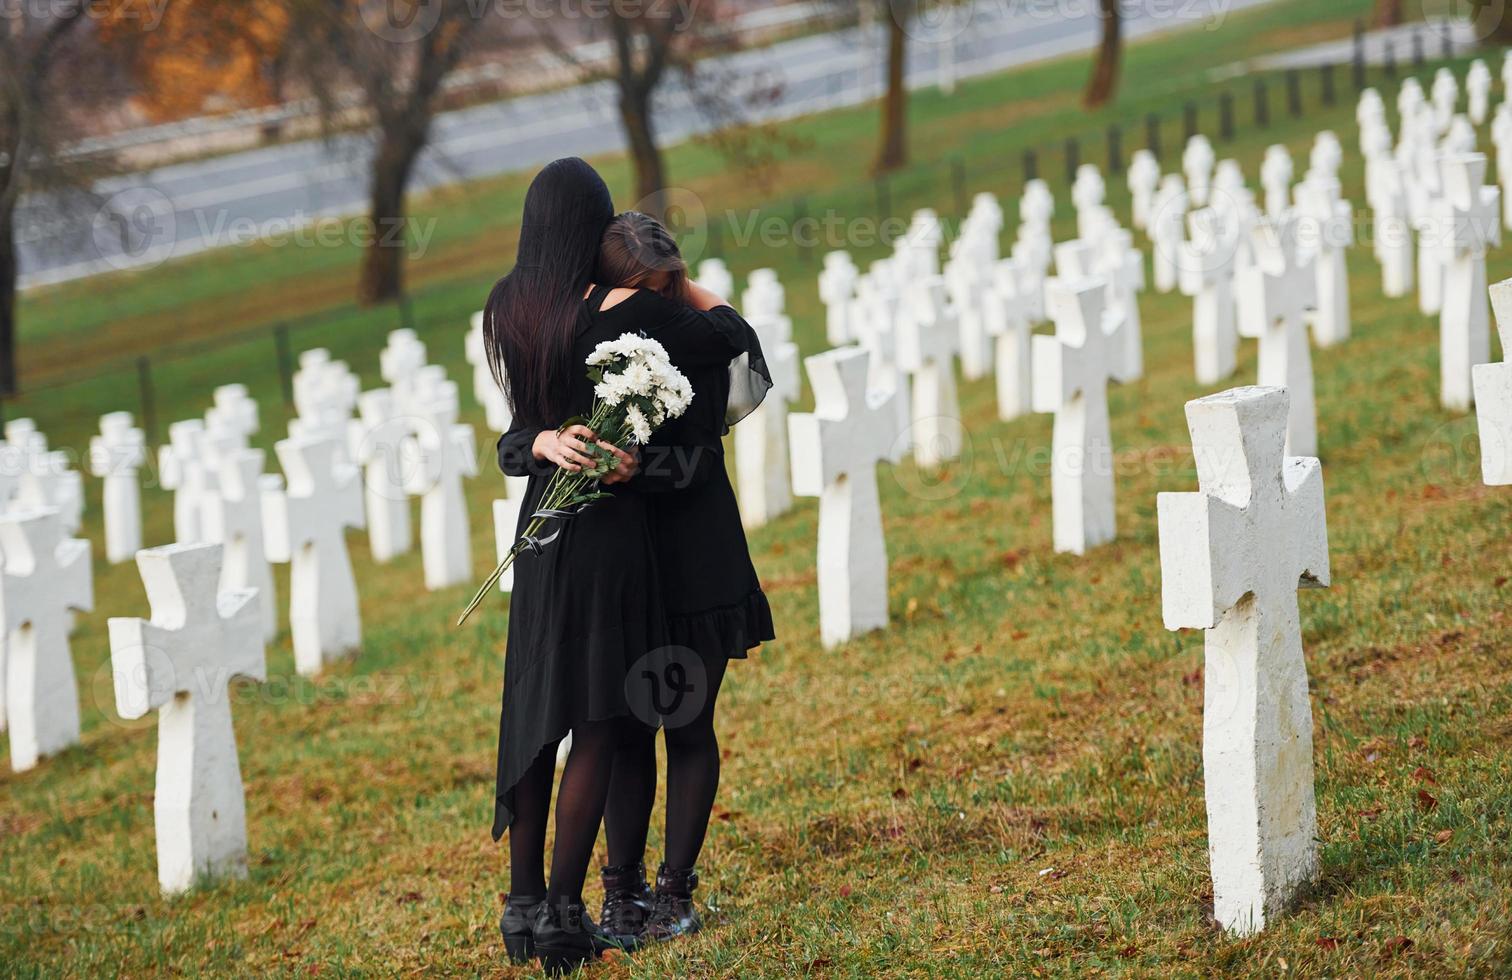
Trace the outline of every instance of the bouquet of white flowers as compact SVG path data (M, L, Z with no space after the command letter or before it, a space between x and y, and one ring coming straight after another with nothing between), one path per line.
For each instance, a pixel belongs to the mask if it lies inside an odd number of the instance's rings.
M685 412L694 394L686 377L670 362L663 346L655 340L629 333L597 345L586 361L588 379L594 383L594 399L590 417L575 416L562 424L559 430L581 423L594 432L599 440L622 447L647 444L657 427ZM462 625L523 549L538 551L556 538L560 529L543 540L538 536L549 520L569 520L585 507L611 494L597 486L600 480L617 466L616 456L595 444L586 449L596 464L575 473L560 469L553 473L539 507L523 535L481 587L457 622Z

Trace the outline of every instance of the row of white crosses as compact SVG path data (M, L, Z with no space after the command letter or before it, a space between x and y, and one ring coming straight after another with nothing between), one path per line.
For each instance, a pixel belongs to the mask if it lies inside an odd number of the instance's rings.
M745 528L758 528L791 509L792 501L788 468L788 405L799 397L798 348L792 340L792 323L785 311L786 292L773 269L757 269L751 273L740 301L743 312L759 340L774 385L763 401L734 431L739 508Z

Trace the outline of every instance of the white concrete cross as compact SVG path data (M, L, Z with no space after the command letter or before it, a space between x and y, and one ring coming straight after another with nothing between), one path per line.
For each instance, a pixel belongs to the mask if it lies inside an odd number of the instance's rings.
M218 455L214 470L219 491L208 498L204 510L204 541L222 546L220 590L224 592L254 589L265 641L271 641L277 634L277 597L265 540L262 502L265 491L275 491L280 485L277 475L264 474L266 455L261 449L234 449Z
M1316 304L1316 276L1312 257L1302 255L1297 244L1297 217L1288 214L1278 221L1266 218L1253 232L1257 264L1240 275L1238 284L1241 336L1259 338L1258 378L1261 385L1288 389L1290 412L1287 434L1287 452L1292 455L1317 455L1317 432L1311 355L1305 316Z
M1371 172L1371 192L1375 226L1374 252L1382 268L1383 292L1386 296L1396 298L1407 296L1414 287L1415 248L1408 207L1408 190L1400 167L1396 160L1387 156L1374 165Z
M410 507L401 448L414 432L417 417L399 412L392 389L373 389L358 396L359 417L350 423L348 434L350 459L363 468L364 499L371 554L376 563L386 563L401 554L408 553L413 546Z
M1445 197L1440 225L1449 259L1445 275L1445 290L1441 321L1441 404L1451 411L1469 411L1473 399L1472 368L1491 359L1486 261L1487 246L1501 244L1501 189L1484 184L1488 161L1479 153L1444 158Z
M1269 926L1318 873L1312 751L1312 719L1296 589L1329 585L1330 575L1322 471L1317 458L1286 457L1283 446L1288 428L1287 391L1275 388L1238 388L1186 404L1200 488L1196 493L1160 493L1157 500L1164 618L1166 629L1204 628L1204 779L1215 918L1227 932L1248 936Z
M734 280L724 260L719 258L706 258L699 263L696 281L699 285L728 301L732 301L734 297Z
M1398 93L1397 103L1398 115L1405 122L1415 119L1417 110L1425 104L1426 98L1420 82L1415 77L1409 77L1403 81Z
M380 375L393 391L396 405L403 411L408 407L418 374L427 366L428 355L426 346L418 338L413 330L402 328L390 332L385 348L380 352Z
M320 440L329 439L338 442L339 458L344 458L347 427L355 409L361 381L344 362L331 360L327 351L317 349L305 352L301 357L302 368L294 377L294 401L298 416L290 421L288 428L290 437ZM422 357L424 348L417 340L406 341L411 351L417 344ZM380 352L380 360L388 352ZM396 383L396 392L403 389Z
M1306 249L1316 257L1316 309L1312 317L1313 337L1320 348L1332 347L1348 339L1351 332L1351 315L1346 250L1354 244L1353 206L1340 196L1340 186L1337 179L1314 171L1298 187L1299 235L1304 236Z
M67 537L57 510L13 508L0 517L0 648L0 695L5 705L0 725L9 729L11 768L18 772L35 768L39 760L80 742L80 718L77 688L69 641L73 612L93 609L93 583L89 541Z
M473 395L485 411L486 422L490 430L500 433L507 432L513 420L508 398L503 390L495 380L487 352L483 329L485 313L481 311L473 314L469 331L465 339L465 356L473 371Z
M206 412L206 428L237 433L245 447L249 437L260 430L259 411L256 401L251 398L244 384L234 383L217 387L214 391L212 407Z
M1468 70L1466 85L1469 100L1468 109L1470 119L1477 126L1484 124L1488 116L1493 79L1489 69L1483 60L1475 59Z
M910 375L912 408L911 437L915 461L922 467L933 467L959 456L962 448L963 430L954 370L959 337L956 315L948 302L943 277L936 275L919 279L905 286L904 307L898 320L897 353L899 368Z
M1196 381L1204 385L1215 384L1235 372L1238 343L1234 294L1234 258L1238 245L1239 230L1234 223L1224 220L1215 209L1208 208L1193 212L1189 217L1192 241L1184 246L1181 282L1183 294L1194 298L1193 332Z
M206 427L204 421L196 418L172 423L169 427L169 442L159 447L159 479L161 486L174 492L174 532L177 543L195 543L203 540L203 511L206 499L215 492L214 475L209 472L205 458Z
M245 877L247 870L245 803L228 687L235 679L266 681L265 650L255 589L222 589L221 545L176 545L141 551L137 559L151 610L151 619L113 618L108 621L117 712L130 721L158 710L158 749L154 809L159 884L165 895L184 893L204 878Z
M860 346L870 353L868 387L872 391L891 395L891 403L897 416L895 428L899 435L894 445L895 455L892 462L899 462L910 451L909 438L912 415L910 395L907 379L897 365L897 325L902 304L900 284L892 273L892 259L876 260L859 281L851 319Z
M1148 231L1153 247L1153 275L1155 289L1161 293L1170 293L1179 286L1179 261L1185 233L1185 223L1189 205L1189 200L1182 177L1177 174L1167 174L1162 180L1153 203Z
M1431 89L1431 97L1437 133L1441 135L1448 130L1457 108L1459 93L1458 81L1451 69L1444 67L1437 70Z
M1309 168L1311 172L1322 174L1337 180L1343 161L1343 151L1341 142L1333 131L1323 130L1316 135L1309 157Z
M1149 149L1140 149L1133 154L1128 169L1127 180L1132 199L1131 225L1141 231L1148 229L1154 195L1161 179L1161 172L1158 160Z
M409 492L422 497L420 537L426 587L434 591L469 581L472 576L471 536L462 479L477 476L476 442L472 425L458 423L458 398L455 384L449 382L422 406L416 406L419 412L414 419L414 437L403 443L404 468Z
M906 233L894 243L895 268L904 283L940 274L939 253L944 237L943 227L937 214L932 209L924 208L915 211Z
M1260 179L1264 192L1266 215L1274 219L1290 208L1290 195L1294 172L1294 164L1288 148L1282 144L1274 144L1267 149L1260 173Z
M1047 305L1055 326L1055 336L1036 335L1033 339L1033 407L1038 412L1054 412L1051 467L1052 485L1053 544L1056 552L1079 554L1113 539L1116 535L1113 458L1106 388L1110 380L1117 380L1123 353L1118 333L1122 326L1107 308L1107 283L1097 278L1070 279L1059 278L1046 283Z
M1095 215L1104 204L1106 197L1106 184L1098 167L1093 164L1082 164L1078 169L1072 191L1072 199L1077 212L1078 237L1089 240L1095 239L1097 226Z
M1496 109L1492 127L1492 142L1496 150L1496 165L1498 182L1502 190L1503 212L1503 223L1507 229L1512 230L1512 101L1503 101Z
M135 426L129 412L113 412L100 417L101 434L91 438L90 448L90 470L93 475L103 480L102 495L106 558L113 565L132 559L142 545L141 496L138 471L146 463L147 453L143 431Z
M887 559L875 469L877 463L891 458L898 431L890 395L867 390L870 353L850 346L808 357L805 363L815 397L815 412L790 416L794 493L820 498L817 554L821 641L828 649L871 630L884 628L888 622Z
M57 509L65 534L76 534L81 527L85 501L82 474L71 468L72 456L66 451L49 451L47 438L37 430L32 419L19 417L6 424L7 445L6 464L10 471L5 481L9 486L0 489L6 495L9 506L22 510Z
M1413 124L1409 132L1404 125L1404 145L1400 151L1401 158L1410 161L1409 209L1414 229L1418 235L1418 270L1419 310L1424 315L1437 315L1442 310L1444 278L1447 255L1436 229L1442 195L1442 174L1437 138L1432 132L1431 109L1423 105L1418 113L1425 118Z
M1119 380L1126 383L1143 377L1142 322L1137 295L1145 290L1144 255L1132 244L1132 234L1125 229L1112 229L1103 237L1094 271L1107 281L1109 293L1109 311L1120 323L1118 338L1122 353L1121 366L1118 372Z
M976 244L980 235L959 238L955 244L960 247L945 265L944 279L949 300L956 312L959 332L959 352L962 374L967 380L976 380L985 376L992 366L983 308L993 261L986 257L985 249Z
M496 553L496 561L502 563L518 541L519 516L524 499L520 497L493 500L492 509L495 533ZM499 592L511 593L514 580L514 569L512 565L501 576L498 583Z
M278 442L275 449L287 480L287 489L267 487L263 494L265 538L268 558L276 563L291 563L290 623L297 671L306 676L317 674L325 663L356 653L361 643L361 623L355 582L345 536L346 529L364 526L360 480L354 465L337 461L343 448L334 440L292 438Z
M856 284L860 273L848 252L837 250L826 253L823 261L824 267L819 277L819 293L826 310L826 339L832 347L841 346L855 339L847 320L855 294Z
M785 315L785 291L775 271L769 268L760 268L752 271L749 276L747 288L742 292L742 312L748 320L755 317L781 317Z
M1486 484L1498 486L1512 485L1512 361L1508 361L1508 352L1512 350L1512 278L1490 286L1490 301L1495 313L1504 359L1500 362L1478 364L1473 369L1474 398L1477 415L1483 480Z
M983 309L985 330L994 341L996 389L1000 420L1011 420L1032 411L1031 299L1025 295L1025 271L1018 259L999 259L984 297Z
M1378 90L1372 87L1362 91L1357 104L1356 117L1357 126L1362 130L1376 126L1384 125L1386 121L1386 115L1385 104Z
M734 445L739 508L744 526L748 529L760 527L792 508L792 498L787 465L788 405L799 397L798 348L791 340L791 322L784 315L746 315L759 340L774 384L765 399L740 425L734 427Z
M1211 182L1212 173L1216 158L1211 142L1204 135L1196 134L1189 140L1183 154L1183 169L1192 205L1199 208L1207 205Z
M975 227L980 228L988 233L995 246L998 237L1002 232L1004 221L1003 209L996 196L992 192L983 191L975 193L967 220ZM994 253L993 261L999 257Z

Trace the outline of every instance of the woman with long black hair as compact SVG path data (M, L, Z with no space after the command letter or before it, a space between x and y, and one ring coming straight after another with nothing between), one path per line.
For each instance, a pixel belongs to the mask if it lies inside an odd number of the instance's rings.
M624 680L632 664L666 644L666 622L652 549L646 499L621 487L635 467L631 457L607 445L621 458L620 466L603 480L612 493L564 523L554 541L517 559L509 619L497 768L494 839L510 832L510 889L499 927L510 957L518 962L537 955L552 974L568 971L599 954L609 943L584 910L582 888L603 814L617 746L640 728L627 703ZM509 395L517 423L538 433L524 452L501 440L500 464L507 474L529 476L521 522L539 506L550 476L559 467L574 471L592 463L585 454L593 434L580 425L557 431L564 420L589 413L593 395L584 361L598 343L618 337L615 325L594 320L586 304L603 232L614 215L610 193L600 176L584 161L570 157L550 163L533 181L526 195L516 265L494 288L485 307L484 340L497 378ZM544 875L544 850L558 744L570 731L574 737L557 796L550 882Z

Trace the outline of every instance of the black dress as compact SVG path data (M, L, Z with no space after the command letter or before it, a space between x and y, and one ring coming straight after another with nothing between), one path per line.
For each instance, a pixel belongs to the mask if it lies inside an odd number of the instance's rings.
M606 311L598 309L608 291L601 286L590 294L573 357L581 364L596 343L637 332L662 342L671 360L688 378L695 394L686 412L660 429L643 452L641 473L564 526L563 534L536 555L524 554L517 560L510 615L494 831L496 840L513 819L512 788L543 746L564 736L577 723L629 714L623 687L627 671L641 655L669 643L693 649L705 658L744 658L749 649L775 637L771 614L752 565L734 494L725 469L722 439L728 421L752 409L771 384L753 329L729 306L703 313L644 289ZM506 474L531 476L518 528L522 533L555 466L534 459L531 449L538 427L517 424L498 441L500 466ZM573 410L586 416L593 396L585 375L574 379ZM569 555L573 541L582 542L578 556Z

